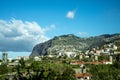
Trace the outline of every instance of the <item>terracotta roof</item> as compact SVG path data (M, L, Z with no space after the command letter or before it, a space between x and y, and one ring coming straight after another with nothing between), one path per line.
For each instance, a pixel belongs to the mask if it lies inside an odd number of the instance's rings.
M101 62L111 62L108 60L104 60Z
M74 75L78 78L79 77L80 78L84 77L83 73L78 73Z
M78 78L88 77L91 77L93 75L89 73L78 73L74 75Z
M75 64L81 64L79 65L84 64L86 63L83 61L74 61L70 63Z
M96 65L103 64L100 62L89 62L87 63Z
M93 75L89 73L85 73L84 76L89 76L89 77Z

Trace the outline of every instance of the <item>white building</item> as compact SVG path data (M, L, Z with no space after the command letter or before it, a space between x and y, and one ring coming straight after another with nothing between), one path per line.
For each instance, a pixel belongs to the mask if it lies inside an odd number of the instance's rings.
M19 56L15 58L19 60L23 58L25 60L29 60L29 56Z
M116 50L117 50L117 46L115 45L113 45L113 49Z
M35 56L34 59L36 61L41 61L41 58L37 56Z
M112 64L112 62L107 60L103 60L102 63L105 64Z
M64 54L68 55L66 56L69 57L75 57L76 55L76 53L74 52L65 52Z

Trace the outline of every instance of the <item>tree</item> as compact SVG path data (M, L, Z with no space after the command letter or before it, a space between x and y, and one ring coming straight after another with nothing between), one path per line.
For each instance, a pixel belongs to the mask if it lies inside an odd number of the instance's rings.
M25 62L23 58L22 57L19 61L19 62L21 66L21 68L25 68Z
M7 65L5 64L1 64L0 67L0 75L3 74L7 73L8 71Z
M93 65L91 66L90 69L90 74L91 72L93 76L93 80L120 80L120 76L119 75L120 71L119 66L120 68L120 63L118 62L117 62L112 65L95 65L97 66Z
M71 67L67 66L66 67L66 68L63 72L62 76L62 80L76 80L75 75L74 76L75 72Z
M120 63L118 62L114 62L113 67L116 67L114 68L119 69L120 67Z

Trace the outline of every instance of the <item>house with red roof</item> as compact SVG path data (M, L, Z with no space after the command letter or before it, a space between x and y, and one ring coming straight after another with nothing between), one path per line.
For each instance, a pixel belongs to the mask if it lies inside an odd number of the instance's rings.
M78 80L90 80L92 76L92 74L88 73L79 73L75 74L75 75L77 79Z
M83 61L74 61L69 64L74 65L81 65L86 63Z
M108 60L104 60L103 59L102 64L112 64L112 62Z

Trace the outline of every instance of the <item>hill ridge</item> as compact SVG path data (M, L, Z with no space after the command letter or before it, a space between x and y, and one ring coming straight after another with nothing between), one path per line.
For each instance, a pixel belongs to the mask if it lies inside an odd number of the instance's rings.
M84 50L91 49L95 47L99 47L109 43L114 43L118 46L120 46L120 34L118 33L116 34L105 34L98 36L86 38L81 38L77 36L73 35L75 34L70 34L58 36L55 36L54 38L47 41L43 43L38 44L34 47L30 56L36 56L43 55L47 55L52 53L53 54L58 54L59 52L66 51L79 51L77 52Z

